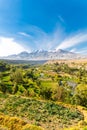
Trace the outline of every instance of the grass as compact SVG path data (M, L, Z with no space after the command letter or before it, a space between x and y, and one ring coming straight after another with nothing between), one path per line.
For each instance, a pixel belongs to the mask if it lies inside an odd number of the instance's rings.
M0 114L0 130L43 130L43 128L33 125L31 125L17 117L10 117L2 114L1 116Z
M54 91L56 89L57 89L58 84L59 83L55 82L49 80L47 81L41 81L41 87L45 89L45 88L52 89Z
M41 83L42 87L46 86L47 87L54 87L58 86L58 83L53 81L47 80L49 81L41 81Z
M72 108L67 108L63 106L50 101L42 101L31 98L26 98L18 96L8 96L6 97L5 95L1 94L0 99L2 102L0 104L0 112L5 114L6 115L19 117L23 119L27 122L29 122L33 124L38 126L42 126L44 128L48 130L53 130L57 128L61 129L62 128L72 126L73 124L77 124L79 121L83 119L83 115L76 109L75 108L71 109Z

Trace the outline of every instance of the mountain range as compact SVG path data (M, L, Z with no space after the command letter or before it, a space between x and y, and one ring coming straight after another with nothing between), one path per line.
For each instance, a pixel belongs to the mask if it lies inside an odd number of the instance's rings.
M18 54L11 55L4 57L0 57L3 59L18 60L50 60L65 59L74 59L85 58L79 54L71 52L64 50L60 49L58 50L49 51L43 50L38 50L30 52L30 53L26 51L22 52Z

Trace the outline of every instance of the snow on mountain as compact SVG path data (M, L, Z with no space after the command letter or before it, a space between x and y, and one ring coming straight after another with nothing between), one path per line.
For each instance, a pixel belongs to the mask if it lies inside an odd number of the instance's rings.
M16 55L10 55L6 57L4 57L5 59L20 60L48 60L63 59L77 59L82 57L76 53L71 52L64 50L60 49L58 50L52 50L48 51L44 50L37 50L30 52L30 53L25 51L20 53Z

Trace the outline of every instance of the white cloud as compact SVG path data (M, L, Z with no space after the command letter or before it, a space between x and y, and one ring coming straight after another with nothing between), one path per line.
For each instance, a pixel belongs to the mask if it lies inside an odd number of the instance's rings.
M23 36L31 38L32 36L31 35L24 32L19 32L17 33Z
M85 44L83 43L87 41L87 33L81 32L83 33L78 33L74 35L67 38L60 43L61 44L57 46L56 49L56 50L61 49L67 49L71 47L73 47L80 44Z
M35 50L41 49L46 50L52 50L57 49L55 50L62 49L67 49L72 52L80 52L80 50L78 50L78 45L80 45L84 47L87 45L83 44L87 41L87 32L82 32L76 33L78 32L73 33L73 35L69 35L65 33L64 29L60 27L60 26L56 28L53 32L49 33L45 32L41 29L35 26L31 26L26 29L28 29L27 32L29 33L23 32L18 32L19 36L20 35L25 37L18 37L23 39L18 39L23 42L21 43L23 44L20 44L17 42L12 38L0 37L0 56L13 54L18 53L20 53L22 51L26 51L26 50L30 52L30 51ZM85 52L84 48L83 51L84 52ZM80 49L80 46L79 47ZM82 50L81 51L82 53Z
M53 32L49 33L44 32L43 30L35 26L30 26L28 27L28 31L31 35L32 34L32 39L30 38L29 40L28 38L28 43L30 43L29 46L31 46L32 50L37 49L35 50L40 49L48 50L55 49L55 48L60 42L63 38L64 32L62 28L61 27L57 27Z
M7 56L8 55L20 53L20 52L25 51L24 47L20 45L20 44L15 41L14 40L13 38L1 37L0 38L0 56Z
M37 49L51 50L56 49L56 50L61 49L67 49L72 52L76 52L77 54L78 50L78 45L83 46L84 48L85 44L86 40L87 42L87 31L75 32L72 33L74 34L70 33L72 34L67 34L65 33L63 28L60 27L55 29L52 33L47 33L40 29L36 27L31 27L31 30L34 34L34 38L33 36L32 43L36 46L33 46ZM86 51L81 51L84 52Z
M78 50L75 48L73 48L69 51L72 52L76 52Z

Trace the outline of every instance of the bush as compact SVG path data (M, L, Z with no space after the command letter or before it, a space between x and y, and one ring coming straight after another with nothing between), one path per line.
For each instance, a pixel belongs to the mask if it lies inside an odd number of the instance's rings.
M25 123L27 122L23 122L25 121L18 119L20 118L15 117L11 117L3 115L1 115L0 118L0 124L5 126L9 128L9 130L21 130L21 127L27 124Z
M6 116L2 114L0 117L0 124L3 125L2 129L0 129L0 130L8 130L4 127L6 127L10 130L43 130L43 128L41 128L41 127L28 124L24 121L16 117L12 117ZM3 128L4 128L5 129L3 129Z
M76 104L81 105L87 107L87 85L85 84L81 84L76 87L74 96L75 102Z
M44 130L44 129L38 126L30 125L29 124L25 125L22 129L23 130Z

